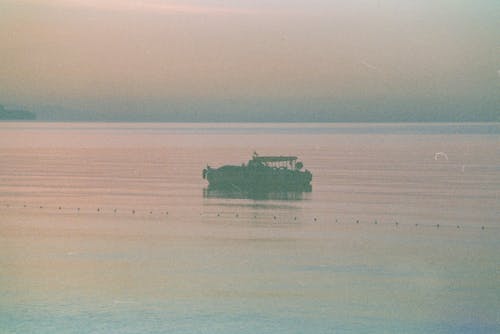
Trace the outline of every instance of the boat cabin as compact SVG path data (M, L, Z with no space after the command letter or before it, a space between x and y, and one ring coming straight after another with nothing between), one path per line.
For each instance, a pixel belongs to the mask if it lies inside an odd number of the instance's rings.
M302 162L297 162L298 157L292 156L258 156L255 152L251 161L249 161L249 165L263 165L269 167L283 169L300 170L303 166Z

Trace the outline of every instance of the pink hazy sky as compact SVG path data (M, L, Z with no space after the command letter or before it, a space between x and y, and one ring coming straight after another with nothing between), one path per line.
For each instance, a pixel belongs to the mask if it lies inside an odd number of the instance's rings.
M499 86L499 22L500 6L498 1L421 0L369 0L215 1L107 0L1 0L0 9L0 102L18 104L42 103L62 105L85 101L104 101L108 99L211 98L325 98L346 97L354 99L386 96L419 98L436 95L454 98L497 93Z

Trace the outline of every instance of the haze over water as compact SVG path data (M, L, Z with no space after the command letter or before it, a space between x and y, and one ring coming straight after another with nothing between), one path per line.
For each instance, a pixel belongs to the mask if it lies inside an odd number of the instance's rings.
M444 333L492 333L500 331L498 271L500 162L498 124L371 124L275 124L1 123L0 134L0 330L7 333L305 333L357 332ZM268 200L206 193L201 171L207 165L240 164L249 160L254 150L263 155L296 155L313 174L313 188L311 193L270 195Z
M468 1L446 0L330 0L258 1L182 0L1 0L0 5L0 103L11 109L26 109L37 113L37 119L55 121L208 121L281 121L285 122L338 121L384 122L397 121L498 121L500 70L498 59L498 43L500 3L496 0Z

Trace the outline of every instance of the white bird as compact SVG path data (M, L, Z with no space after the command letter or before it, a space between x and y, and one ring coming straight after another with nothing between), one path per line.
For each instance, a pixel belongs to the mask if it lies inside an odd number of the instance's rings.
M443 157L447 160L449 160L447 154L444 152L436 152L434 156L434 160L436 160L436 162L439 158Z

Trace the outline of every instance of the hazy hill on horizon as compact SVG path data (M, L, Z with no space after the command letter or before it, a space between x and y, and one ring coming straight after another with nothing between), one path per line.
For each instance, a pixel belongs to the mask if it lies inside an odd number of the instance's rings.
M34 120L37 118L35 113L29 111L23 110L15 110L5 109L5 107L4 106L0 104L0 120Z
M452 102L444 101L359 101L352 100L334 101L302 100L298 101L248 101L201 100L184 101L174 100L172 101L161 101L131 102L123 101L102 105L97 104L93 105L76 104L72 107L67 107L55 105L35 105L19 108L32 110L40 121L105 121L128 122L500 122L500 114L498 101L473 101L468 103L463 101Z

